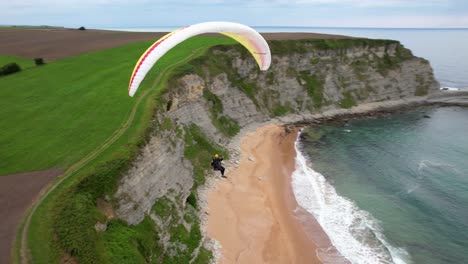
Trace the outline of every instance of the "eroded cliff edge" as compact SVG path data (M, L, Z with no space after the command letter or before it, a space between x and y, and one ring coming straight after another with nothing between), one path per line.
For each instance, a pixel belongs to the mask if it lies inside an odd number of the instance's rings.
M204 55L175 70L162 97L152 125L152 135L129 171L122 178L114 198L116 216L133 226L149 216L154 222L163 254L173 260L202 262L209 254L201 245L203 241L199 223L197 188L203 185L211 156L215 151L236 156L235 150L228 148L229 143L242 131L253 125L274 119L294 116L296 121L311 119L314 114L335 109L347 109L359 104L422 97L439 89L428 61L414 56L396 41L359 39L342 39L338 40L313 40L271 41L272 65L268 71L260 73L253 58L241 47L236 45L214 47Z

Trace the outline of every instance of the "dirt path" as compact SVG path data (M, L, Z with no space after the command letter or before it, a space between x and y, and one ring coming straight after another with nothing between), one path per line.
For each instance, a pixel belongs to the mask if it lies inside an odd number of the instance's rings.
M1 221L0 230L0 263L11 263L11 251L16 232L22 217L29 206L36 198L41 190L54 178L64 172L60 169L50 169L47 170L15 174L0 176L0 217Z
M169 71L181 64L186 63L199 53L199 51L206 47L202 47L194 50L190 56L167 67L161 72L152 84L151 88L146 90L138 99L127 118L123 120L121 125L105 142L92 152L66 170L62 178L51 186L49 186L33 205L28 213L25 224L22 230L20 230L19 235L21 235L21 245L20 247L21 263L25 264L29 263L30 257L27 242L27 234L31 218L37 208L45 198L50 193L63 182L63 180L72 175L95 158L116 141L125 133L132 123L135 117L137 111L140 104L161 80Z

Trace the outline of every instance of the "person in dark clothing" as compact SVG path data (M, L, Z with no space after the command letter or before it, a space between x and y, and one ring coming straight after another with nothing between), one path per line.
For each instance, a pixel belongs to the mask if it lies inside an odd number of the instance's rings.
M215 154L213 159L212 160L211 165L215 171L216 170L217 170L221 172L221 176L224 178L226 178L226 176L224 174L225 169L221 164L222 159L223 161L223 157L221 157L217 154Z

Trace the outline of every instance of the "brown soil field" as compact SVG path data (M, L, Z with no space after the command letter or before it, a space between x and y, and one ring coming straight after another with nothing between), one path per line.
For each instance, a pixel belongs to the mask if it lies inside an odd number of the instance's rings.
M40 192L50 181L63 172L61 169L50 169L48 170L0 176L0 263L11 263L11 250L20 221L25 212Z
M308 39L336 39L349 38L351 37L339 35L324 34L316 33L310 33L288 32L280 32L278 33L263 33L261 34L265 39L270 40L287 40Z
M44 58L46 62L60 59L92 51L148 40L156 40L167 33L163 32L129 32L98 30L55 29L0 29L0 54L16 56L31 59L38 57ZM343 38L343 36L308 33L263 33L262 35L268 40L298 39L315 38Z
M60 59L92 51L114 47L146 40L156 40L165 33L151 33L125 32L98 30L55 29L0 29L0 54L9 55L32 59L38 57L44 58L46 62Z

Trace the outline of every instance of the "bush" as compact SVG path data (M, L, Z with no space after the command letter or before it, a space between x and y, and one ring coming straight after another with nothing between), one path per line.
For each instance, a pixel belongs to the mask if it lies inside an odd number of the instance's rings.
M44 65L45 63L43 59L44 58L34 58L34 63L35 61L36 66Z
M0 76L3 75L8 75L17 72L21 71L21 70L20 66L16 63L12 62L14 63L9 63L5 65L0 68Z
M193 191L192 190L189 196L188 196L186 200L188 204L192 205L195 208L199 207L198 206L196 193Z
M85 27L82 26L77 29L79 30L86 30Z
M71 196L66 197L67 201L64 208L59 213L55 220L54 229L57 238L64 250L81 263L99 263L95 248L97 244L98 235L94 227L97 217L100 212L96 209L91 195L87 193L74 193L71 199Z
M339 103L342 108L346 108L347 109L352 108L352 107L357 105L356 101L355 100L350 92L346 92L344 93L343 94L344 98Z
M323 81L318 78L318 76L314 75L310 75L310 72L305 71L301 71L298 77L304 81L305 81L305 87L310 98L312 98L314 108L319 109L325 104L324 97L323 99L323 94L324 88ZM301 83L300 79L298 83Z
M104 260L94 262L97 263L162 263L161 260L164 251L158 242L160 239L156 230L154 223L149 216L146 216L138 225L130 226L121 220L114 219L109 222L106 232L102 233L102 242L105 249L103 252ZM79 262L83 264L88 262Z
M200 129L197 125L193 124L185 128L185 144L184 157L190 160L194 168L194 181L193 190L205 182L205 171L211 168L210 163L211 158L214 153L218 153L228 159L228 153L215 143L212 143Z

